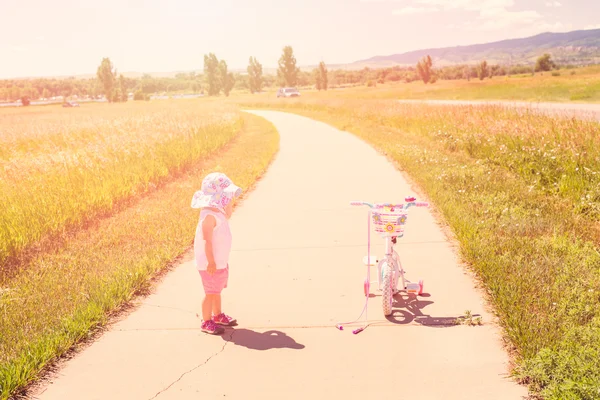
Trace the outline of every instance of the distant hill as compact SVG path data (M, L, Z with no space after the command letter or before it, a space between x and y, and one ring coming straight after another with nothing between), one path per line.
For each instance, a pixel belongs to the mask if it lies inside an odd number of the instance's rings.
M491 43L431 49L420 50L386 56L378 56L348 64L344 68L353 69L358 69L366 67L377 68L408 65L415 65L423 56L430 55L437 66L475 63L485 59L488 63L513 64L525 64L534 63L537 58L544 53L550 53L555 61L566 64L587 64L600 62L600 29L594 30L583 30L564 33L544 33L526 38L505 40Z
M600 29L575 31L564 33L544 33L526 38L506 40L482 44L420 50L386 56L378 56L348 64L327 64L329 70L341 69L356 70L367 67L372 68L380 68L396 66L414 66L423 56L430 55L433 59L436 66L477 63L485 59L489 64L533 64L539 56L545 53L550 53L554 61L563 64L600 64ZM145 74L155 77L174 77L179 73L188 73L193 71L154 72L139 72L135 71L123 72L124 76L131 78L139 78ZM263 74L275 75L278 68L271 66L263 66ZM80 79L88 79L95 78L95 73L71 76ZM299 68L304 71L310 71L318 65L300 65ZM232 72L245 74L245 68L231 68ZM64 79L70 76L54 76L58 79ZM16 79L34 79L34 77L21 77ZM194 72L201 74L201 69Z

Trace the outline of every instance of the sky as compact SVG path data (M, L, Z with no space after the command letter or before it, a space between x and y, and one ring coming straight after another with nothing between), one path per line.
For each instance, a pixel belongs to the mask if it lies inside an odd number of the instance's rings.
M211 0L0 0L0 78L94 74L103 57L109 57L119 72L163 72L201 70L203 66L203 55L212 52L227 62L230 69L246 68L250 56L255 56L264 68L276 67L284 46L291 45L299 65L313 65L323 61L328 64L343 64L380 55L389 55L420 49L473 44L529 36L540 33L600 28L600 0Z

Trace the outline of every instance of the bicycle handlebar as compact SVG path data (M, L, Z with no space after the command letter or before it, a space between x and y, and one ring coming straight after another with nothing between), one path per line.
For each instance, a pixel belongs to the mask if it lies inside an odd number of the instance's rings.
M416 202L414 197L405 198L406 202L405 204L376 203L372 203L359 201L351 201L349 205L356 206L361 206L365 205L373 209L373 208L377 209L386 207L402 209L407 209L413 206L420 207L429 207L429 203L423 202Z

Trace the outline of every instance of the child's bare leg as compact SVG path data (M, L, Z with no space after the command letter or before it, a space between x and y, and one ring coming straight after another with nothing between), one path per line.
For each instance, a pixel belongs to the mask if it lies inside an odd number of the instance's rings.
M213 295L212 304L212 314L215 316L220 315L222 311L221 308L221 295L219 294L215 294Z
M213 296L215 295L207 294L206 294L202 303L202 315L203 321L208 321L212 319L211 312L211 311L213 307Z

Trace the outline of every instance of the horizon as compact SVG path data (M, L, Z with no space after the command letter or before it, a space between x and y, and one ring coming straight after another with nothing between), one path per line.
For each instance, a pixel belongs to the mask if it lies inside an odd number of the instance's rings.
M585 4L587 0L575 0L563 3L553 0L353 0L349 3L343 0L307 0L301 5L290 2L286 5L270 0L255 0L251 7L240 0L223 0L214 5L206 1L178 0L163 8L160 1L129 0L126 4L119 4L118 0L108 0L102 4L72 0L58 0L52 4L36 0L21 2L8 0L7 12L0 16L0 35L11 38L10 43L0 43L0 50L7 56L0 71L0 79L19 79L52 77L93 76L103 57L109 57L118 71L128 74L168 74L203 70L203 54L213 53L228 63L230 70L245 70L249 56L255 56L265 69L275 69L283 46L292 45L299 67L315 66L321 61L333 66L340 66L371 58L420 50L473 45L529 37L544 33L557 33L600 28L592 16L600 14L600 4ZM352 47L339 44L352 39ZM95 20L88 18L93 11ZM411 41L401 40L409 35ZM32 26L25 31L22 26Z
M565 32L549 32L551 31L542 32L526 37L519 37L503 39L492 42L478 42L442 47L433 47L413 50L401 53L379 54L371 56L367 59L357 60L347 63L335 63L327 64L328 67L332 66L342 68L357 63L367 61L373 58L386 57L417 51L424 51L451 48L456 48L495 43L511 40L516 40L530 38L546 34L551 34L568 33L592 30L600 30L600 27L595 27L591 29L583 29ZM173 76L179 73L189 73L194 72L202 74L204 68L197 68L195 69L160 71L146 71L142 70L136 71L119 71L119 74L129 77L132 75L142 75L146 74L154 77L158 77L162 75L167 76ZM75 75L57 75L23 76L4 78L0 78L0 80L16 80L39 79L65 79L73 77L83 79L88 77L92 78L96 76L96 72L88 72ZM277 66L271 65L263 65L263 71L268 70L272 73L276 71ZM246 71L245 67L236 68L230 66L229 71L241 73ZM317 67L318 64L298 64L300 69Z

